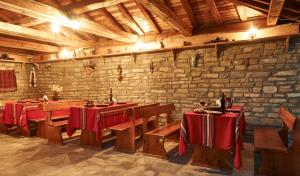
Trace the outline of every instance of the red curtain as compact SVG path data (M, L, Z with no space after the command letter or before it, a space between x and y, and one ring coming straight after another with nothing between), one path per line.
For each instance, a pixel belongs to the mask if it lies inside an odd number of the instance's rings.
M15 73L14 70L0 70L0 92L8 92L15 91L17 90L16 79Z

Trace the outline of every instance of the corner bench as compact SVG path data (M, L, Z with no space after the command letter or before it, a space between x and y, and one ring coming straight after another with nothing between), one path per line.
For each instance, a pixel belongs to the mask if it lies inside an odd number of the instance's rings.
M254 129L254 144L255 150L261 153L262 160L261 165L258 171L260 175L261 174L272 175L272 176L287 175L291 176L295 175L299 175L300 171L299 162L300 164L300 124L299 120L295 118L292 114L285 109L286 108L281 107L279 113L279 117L281 118L283 127L280 131L274 128L258 128ZM289 132L291 132L292 138L292 143L290 146L288 143L288 138Z

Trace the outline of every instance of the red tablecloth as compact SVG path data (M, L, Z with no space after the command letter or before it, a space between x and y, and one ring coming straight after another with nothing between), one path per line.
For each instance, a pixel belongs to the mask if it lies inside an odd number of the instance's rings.
M39 106L43 102L38 102L40 103L7 103L5 104L4 113L4 117L1 123L7 125L17 125L21 127L23 129L24 135L29 135L30 129L29 131L29 126L28 121L34 119L46 119L47 115L47 113L41 110ZM58 115L67 115L69 114L69 110L59 110L61 111L56 111L52 114L53 116Z
M240 111L236 113L228 112L224 114L211 116L209 117L205 114L198 114L193 112L189 112L185 113L182 122L180 138L179 146L179 150L180 156L186 152L188 144L197 144L202 145L208 147L212 147L224 150L230 150L235 149L234 164L235 168L240 169L242 166L241 154L242 144L242 139L240 133L244 132L246 124L244 114L242 108L236 106L231 108Z
M96 138L97 141L101 141L102 135L101 130L102 132L102 129L110 127L114 125L126 122L129 119L123 117L123 114L117 114L103 118L98 117L99 113L100 112L104 112L116 110L125 108L130 107L137 106L137 104L135 103L128 103L124 104L115 104L111 106L105 107L71 107L70 110L70 116L68 121L67 132L68 135L71 136L75 133L76 129L81 129L96 133Z

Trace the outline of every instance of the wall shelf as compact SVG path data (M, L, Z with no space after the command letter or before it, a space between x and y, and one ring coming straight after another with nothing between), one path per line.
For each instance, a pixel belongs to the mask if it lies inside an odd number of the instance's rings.
M248 44L260 42L264 41L268 41L282 39L286 39L287 37L298 36L300 35L292 35L290 36L281 36L265 38L262 38L250 40L240 40L236 41L220 42L216 43L200 44L191 45L166 48L162 48L149 50L145 51L129 52L117 53L107 54L103 54L88 56L79 57L62 59L57 59L41 61L37 61L36 63L44 63L59 62L71 60L83 60L96 58L100 58L118 56L123 56L130 55L130 56L140 54L163 52L172 51L174 54L174 51L179 50L191 49L200 48L207 48L211 47L216 48L219 46L226 46L244 44Z

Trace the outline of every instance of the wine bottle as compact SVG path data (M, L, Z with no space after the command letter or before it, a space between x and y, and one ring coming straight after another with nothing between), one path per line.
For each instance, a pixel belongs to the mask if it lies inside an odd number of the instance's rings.
M221 110L224 114L225 112L225 102L226 104L225 99L225 95L222 91L221 96Z

